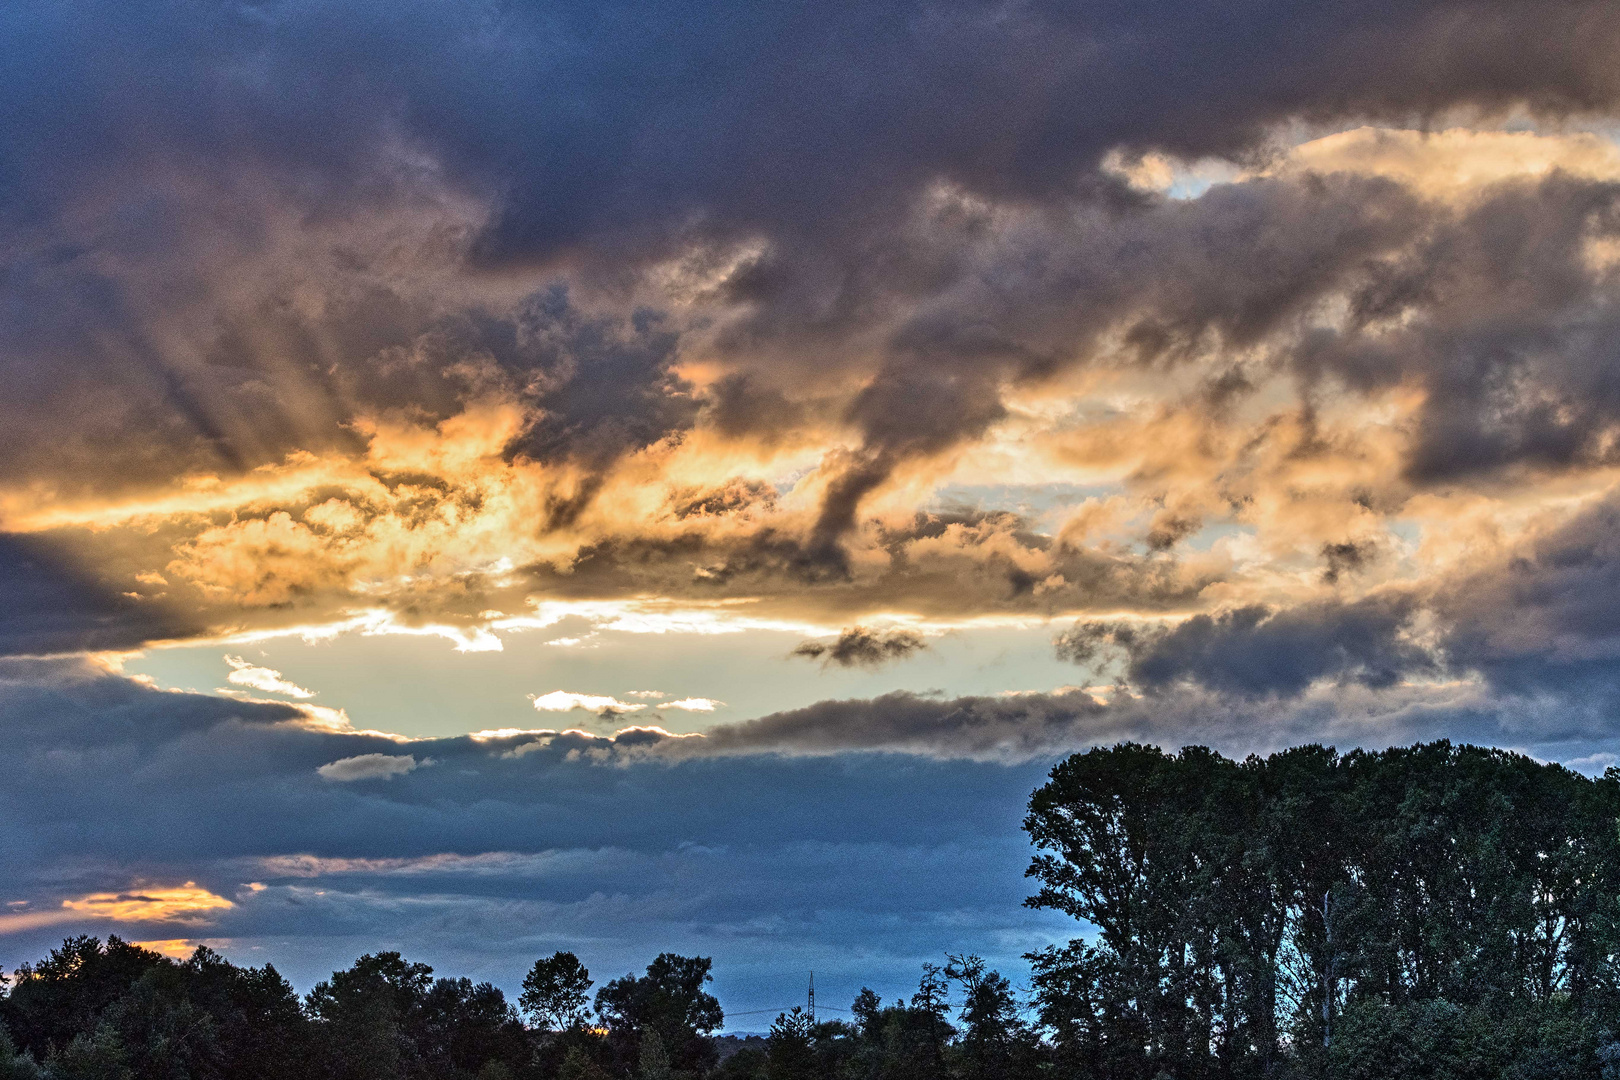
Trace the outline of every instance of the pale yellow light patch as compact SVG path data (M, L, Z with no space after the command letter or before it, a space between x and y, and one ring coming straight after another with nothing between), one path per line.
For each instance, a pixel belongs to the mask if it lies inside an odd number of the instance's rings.
M1590 237L1583 245L1583 260L1588 270L1595 274L1608 274L1620 267L1620 239L1612 236Z
M59 502L48 494L11 491L0 495L0 522L8 531L31 532L73 526L101 529L129 524L196 518L249 506L296 502L310 489L336 484L382 489L358 462L334 455L320 457L300 450L288 455L282 463L265 465L227 483L212 475L182 477L168 491L104 500Z
M642 634L727 634L758 630L813 634L826 632L827 625L808 621L748 614L746 608L760 602L755 598L739 598L700 604L656 597L642 597L629 600L577 601L530 600L532 614L508 616L490 623L493 630L521 631L549 628L568 618L581 618L591 623L595 630Z
M1105 159L1103 167L1139 190L1164 193L1179 184L1196 186L1310 172L1349 172L1395 179L1428 198L1455 200L1470 198L1491 185L1509 180L1542 178L1555 170L1594 181L1620 178L1620 144L1593 132L1554 132L1483 130L1459 126L1435 132L1366 126L1301 142L1282 152L1278 159L1265 168L1249 169L1216 158L1190 162L1156 152L1129 159L1116 150Z
M181 938L177 939L145 940L129 942L131 944L176 960L186 960L196 951L197 945L190 939Z
M435 623L404 623L397 612L381 608L367 608L356 611L344 611L341 617L328 622L295 624L251 629L232 628L214 635L175 641L150 642L148 648L159 649L208 644L224 646L239 646L286 638L297 638L307 644L326 642L351 633L367 636L405 635L441 637L453 643L459 652L501 651L501 640L491 632L488 620L500 618L500 611L482 613L483 624L451 625Z
M674 700L662 703L656 707L689 712L710 713L721 707L726 706L725 702L714 699L699 697L689 697L682 699Z
M528 736L552 736L558 733L555 729L543 729L509 728L486 729L470 733L467 737L472 740L481 742L494 740Z
M408 737L396 733L370 729L356 729L344 709L320 706L301 702L290 705L301 714L301 723L305 727L342 734L352 734L386 739L402 743L416 741Z
M1608 469L1581 474L1547 477L1531 489L1504 489L1494 492L1449 491L1419 494L1404 506L1399 519L1421 529L1421 539L1413 556L1420 576L1438 578L1465 574L1508 557L1569 521L1572 517L1620 489L1620 470Z
M1107 539L1123 540L1126 524L1139 510L1139 501L1120 496L1088 497L1064 519L1059 528L1058 537L1060 543L1072 549L1094 546Z
M991 519L973 524L951 523L939 536L919 538L908 542L904 547L908 556L915 560L964 558L980 563L1001 559L1027 572L1044 574L1049 571L1049 557L1046 552L1024 546L1014 535L1014 524L1000 519Z
M401 743L417 741L408 736L380 730L355 728L345 709L318 705L303 701L290 701L257 697L246 692L229 688L215 688L215 693L229 696L233 700L254 704L279 706L293 710L298 716L286 722L312 729L335 733L381 738ZM192 642L177 642L176 646L188 645Z
M559 690L531 697L532 706L538 711L549 711L568 712L578 710L597 712L633 712L648 708L646 704L626 703L607 695L596 695Z
M1382 176L1397 180L1427 197L1449 200L1466 198L1493 184L1509 180L1540 178L1556 170L1589 180L1620 180L1620 147L1611 140L1592 133L1543 134L1534 132L1481 131L1458 127L1438 132L1363 127L1307 142L1293 148L1275 171L1352 172Z
M1178 185L1195 185L1199 187L1234 180L1242 175L1241 167L1219 158L1205 158L1187 162L1173 156L1152 152L1131 158L1114 149L1102 161L1102 169L1123 179L1131 186L1143 192L1169 193Z

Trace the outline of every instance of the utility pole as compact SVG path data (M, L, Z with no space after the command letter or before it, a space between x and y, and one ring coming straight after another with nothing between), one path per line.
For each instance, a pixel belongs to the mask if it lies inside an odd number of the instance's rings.
M808 1012L812 1024L815 1024L815 996L813 970L810 971L808 998Z

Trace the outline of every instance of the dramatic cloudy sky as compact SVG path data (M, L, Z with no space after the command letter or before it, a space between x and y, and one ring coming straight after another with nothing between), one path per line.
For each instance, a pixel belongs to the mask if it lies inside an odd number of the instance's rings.
M834 1004L866 982L891 995L947 950L975 950L1016 973L1019 953L1072 932L1061 920L1023 910L1021 804L1058 755L1125 738L1248 754L1304 741L1370 746L1441 737L1490 743L1601 772L1620 746L1620 8L1608 0L742 2L445 0L47 0L0 11L0 964L15 967L67 933L94 932L276 963L302 987L361 952L384 947L512 987L533 957L567 947L608 978L668 949L712 955L734 1028L762 1028L813 968Z

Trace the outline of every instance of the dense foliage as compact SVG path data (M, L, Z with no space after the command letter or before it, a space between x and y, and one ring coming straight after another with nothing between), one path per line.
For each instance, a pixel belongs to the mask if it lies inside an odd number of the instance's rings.
M778 1017L767 1040L716 1040L723 1019L706 958L661 954L643 972L596 985L576 956L563 952L534 962L515 1009L496 986L444 977L391 951L363 957L300 998L273 967L239 968L204 947L182 963L117 939L76 938L16 974L0 1004L0 1080L822 1080L1033 1080L1038 1077L1102 1077L1110 1080L1476 1078L1620 1080L1620 771L1596 781L1510 753L1439 743L1371 754L1306 747L1238 763L1197 747L1174 754L1131 744L1069 757L1033 795L1025 826L1038 850L1029 872L1041 886L1029 903L1070 913L1095 932L1030 956L1034 982L1026 997L974 955L950 956L944 966L925 965L916 994L886 1003L863 989L844 1019L820 1023L797 1008Z
M1065 1073L1125 1078L1312 1076L1599 1077L1604 1062L1620 1055L1616 958L1620 951L1620 773L1596 781L1515 754L1443 743L1342 756L1314 745L1237 763L1198 747L1173 755L1129 744L1068 758L1032 798L1026 828L1040 852L1029 872L1042 886L1030 904L1064 911L1096 927L1094 937L1032 956L1039 1015Z

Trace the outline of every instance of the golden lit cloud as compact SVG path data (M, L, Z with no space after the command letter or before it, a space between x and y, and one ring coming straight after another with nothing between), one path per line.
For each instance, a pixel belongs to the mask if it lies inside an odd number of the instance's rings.
M229 900L197 886L195 882L187 882L182 886L163 889L147 889L118 893L95 893L61 902L64 909L85 916L124 922L172 921L184 922L205 920L208 913L231 909L235 905Z
M170 939L133 941L129 943L175 960L186 960L194 953L201 943L188 939Z
M1548 134L1530 131L1486 131L1452 128L1436 132L1363 127L1303 143L1290 151L1281 170L1344 171L1365 173L1393 178L1430 198L1463 199L1502 181L1539 179L1556 170L1574 177L1598 180L1620 180L1620 146L1610 139L1588 132Z
M45 927L105 920L126 923L153 923L206 924L212 916L235 906L232 902L189 881L178 887L132 889L126 892L102 892L62 900L59 906L35 908L25 903L10 904L11 911L0 915L0 935Z
M1259 285L1216 272L1226 252L1191 246L1174 215L1204 213L1200 185L1315 191L1302 177L1382 177L1407 199L1427 200L1431 228L1455 222L1506 180L1620 179L1620 148L1599 134L1448 130L1432 133L1363 127L1304 142L1249 172L1149 156L1111 166L1138 186L1182 192L1178 207L1148 212L1134 241L1080 217L1087 244L1136 243L1164 264L1141 288L1099 300L1085 319L1042 309L1052 360L1037 377L995 376L981 390L1001 403L995 417L883 457L886 426L934 422L902 409L868 423L855 408L888 368L880 335L845 349L823 379L805 379L787 358L759 364L703 333L670 360L697 419L600 460L533 449L557 411L476 351L453 364L460 396L451 409L359 408L343 422L352 442L286 452L279 461L236 473L188 472L169 485L97 498L9 488L0 500L7 529L72 534L119 569L129 603L183 611L202 625L188 636L239 646L291 633L313 640L345 634L440 636L461 652L500 651L506 635L541 631L559 649L592 643L603 633L720 634L764 630L821 635L880 618L930 631L1122 610L1144 617L1341 596L1457 572L1576 512L1614 483L1603 466L1572 466L1556 478L1503 476L1487 487L1443 491L1415 480L1410 463L1428 416L1445 402L1416 368L1354 380L1337 369L1309 376L1299 365L1309 342L1354 339L1358 365L1396 369L1399 350L1421 352L1435 303L1370 315L1365 273L1388 273L1421 255L1422 234L1397 230L1263 331L1236 333L1216 316ZM925 215L981 214L988 225L970 253L990 270L1046 236L1050 221L951 188L931 193ZM765 255L748 243L728 253L683 256L654 274L698 308L715 303L714 282ZM231 686L305 699L314 692L233 655ZM826 533L825 507L861 468L871 468L848 524ZM729 418L726 395L782 421L766 430ZM570 709L633 711L644 706L594 694L589 706L546 695ZM942 311L983 300L972 292L941 298ZM1585 259L1613 238L1582 238ZM308 712L313 723L340 724L339 714ZM1273 243L1296 239L1285 216Z

